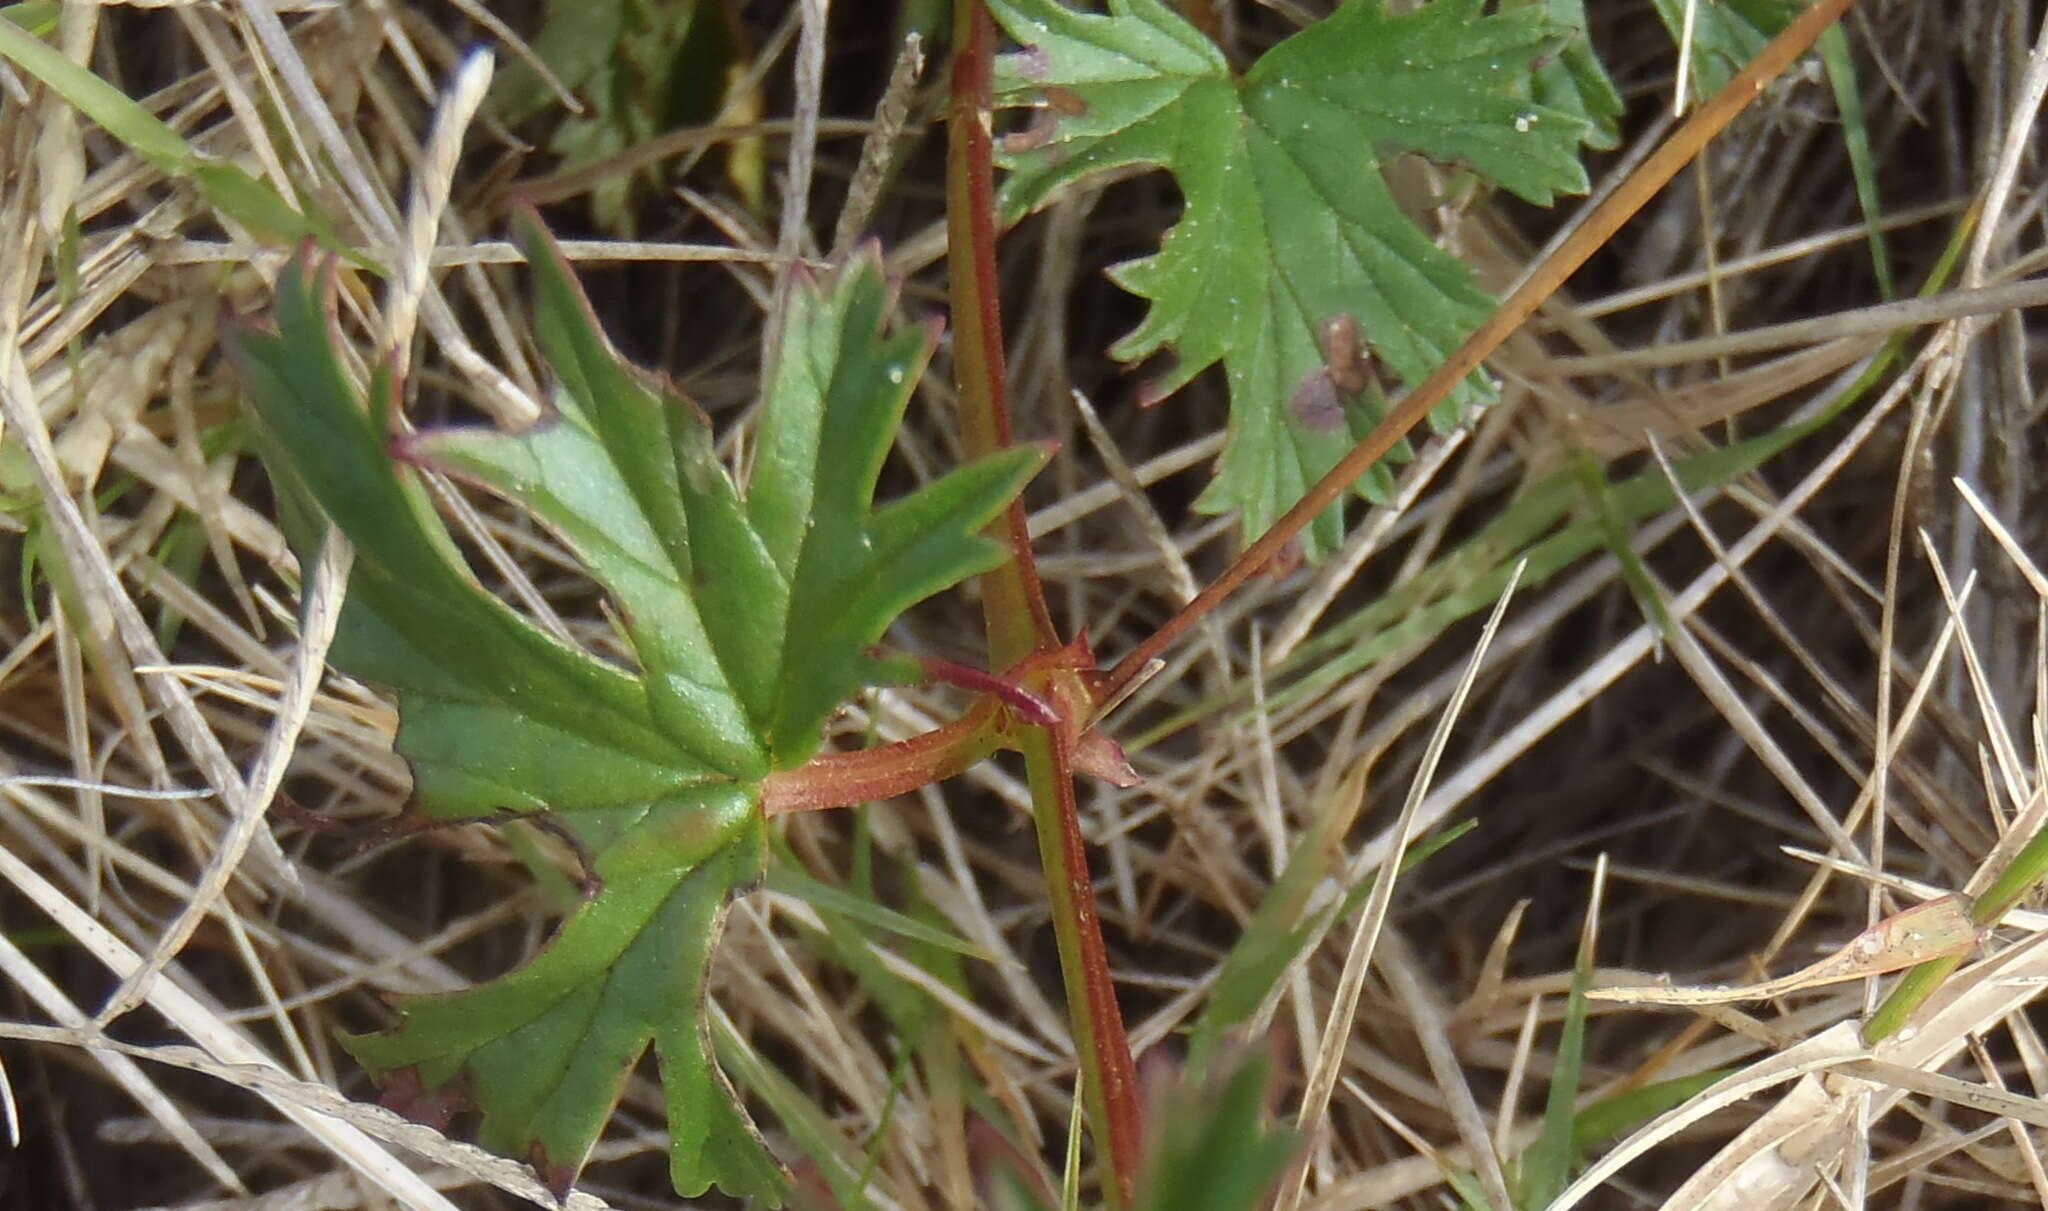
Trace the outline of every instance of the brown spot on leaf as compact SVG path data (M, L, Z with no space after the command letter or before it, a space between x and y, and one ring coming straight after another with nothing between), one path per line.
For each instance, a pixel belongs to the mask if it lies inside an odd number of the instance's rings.
M1021 130L1004 134L1000 140L1001 149L1005 154L1016 155L1031 151L1044 146L1051 141L1055 128L1056 118L1048 111L1040 111L1034 115L1030 124Z
M388 1109L415 1123L443 1132L457 1113L469 1107L473 1102L459 1082L452 1081L431 1092L424 1087L417 1066L408 1066L387 1072L382 1079L381 1103Z
M1066 88L1054 85L1048 85L1042 89L1042 94L1051 110L1066 116L1081 116L1087 112L1088 105L1085 99L1078 94Z
M1326 367L1336 388L1347 396L1362 395L1375 381L1371 355L1366 349L1358 319L1349 313L1341 313L1324 321L1318 333Z
M1329 370L1322 368L1311 372L1296 387L1289 399L1289 411L1303 427L1318 433L1337 431L1344 423L1344 411L1337 387Z

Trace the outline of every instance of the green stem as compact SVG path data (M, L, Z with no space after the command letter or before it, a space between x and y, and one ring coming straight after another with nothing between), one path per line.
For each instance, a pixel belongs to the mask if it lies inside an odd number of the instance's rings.
M1970 907L1970 919L1982 930L1989 930L2009 911L2018 905L2048 874L2048 826L2037 832ZM1958 955L1925 962L1907 971L1863 1027L1865 1042L1874 1044L1898 1032L1929 997L1959 968L1965 956Z
M1971 913L1972 921L1981 927L1989 928L2016 906L2048 875L2048 827L2037 832L1976 900Z
M1084 1110L1108 1170L1105 1192L1107 1205L1118 1210L1131 1206L1142 1144L1135 1072L1102 939L1074 795L1070 753L1051 729L1031 728L1020 743L1034 800L1034 822L1080 1070Z
M1073 753L1068 736L1052 727L1019 727L1016 741L1026 760L1036 829L1073 1031L1084 1107L1108 1176L1102 1185L1111 1211L1130 1207L1139 1160L1139 1116L1134 1068L1102 940L1073 791ZM948 143L948 268L954 330L954 361L965 453L975 459L1005 448L1011 443L995 260L995 224L991 128L993 24L982 0L957 0L955 15ZM1062 647L1044 598L1020 500L992 525L991 534L1008 546L1014 558L981 580L992 668L1004 670Z
M1874 1044L1898 1032L1906 1023L1908 1019L1960 966L1965 956L1958 955L1932 960L1914 967L1906 972L1864 1026L1863 1037L1867 1044Z

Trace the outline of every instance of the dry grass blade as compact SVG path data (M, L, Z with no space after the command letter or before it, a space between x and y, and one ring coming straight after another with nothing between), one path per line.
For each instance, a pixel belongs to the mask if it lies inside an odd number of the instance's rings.
M1115 707L1146 786L1080 796L1112 969L1136 1042L1163 1052L1229 994L1223 962L1263 904L1285 902L1300 945L1245 1002L1242 1030L1273 1030L1315 1146L1288 1205L1342 1211L1515 1196L1539 1141L1581 931L1599 930L1602 985L1680 980L1585 1020L1577 1124L1622 1140L1566 1196L1584 1206L2034 1205L2041 1197L2043 913L2016 907L1894 1039L1866 1047L1853 1026L1945 895L1979 896L2048 822L2048 571L2043 571L2041 109L2048 82L2039 4L1865 0L1844 32L1863 84L1859 115L1800 70L1747 95L1748 112L1699 151L1693 178L1616 228L1611 203L1671 135L1687 78L1725 78L1761 39L1727 19L1770 5L1586 0L1585 22L1630 101L1577 215L1500 204L1454 165L1391 161L1385 181L1433 237L1503 293L1597 226L1602 249L1485 362L1503 402L1471 427L1432 437L1321 568L1270 565ZM387 1023L390 995L457 988L519 965L553 930L578 863L542 829L452 827L385 844L409 786L388 701L322 666L343 565L299 567L248 441L221 334L261 318L295 242L243 221L17 67L0 76L0 784L0 983L22 1187L51 1205L423 1207L548 1200L530 1172L375 1109L333 1034ZM504 209L515 194L540 202L617 343L697 400L743 465L776 287L878 239L903 321L931 321L943 295L942 160L924 122L943 60L911 3L866 29L846 5L594 3L577 35L620 13L692 12L733 39L699 46L675 106L608 143L576 144L649 69L643 41L593 75L541 5L150 4L5 6L32 38L148 115L148 130L303 207L390 278L344 273L337 321L354 358L399 357L406 423L532 422L549 399ZM762 1114L773 1147L842 1204L935 1211L986 1204L1001 1173L1059 1194L1075 1066L1018 773L993 761L910 802L780 824L776 862L967 942L969 954L885 932L775 886L736 907L710 994L732 1033L809 1112ZM1193 513L1229 423L1222 386L1200 379L1162 409L1131 406L1143 368L1104 356L1135 318L1107 270L1154 250L1185 204L1159 177L1127 173L1002 236L1019 432L1060 446L1027 500L1054 618L1107 653L1129 652L1230 562L1234 520ZM479 577L563 639L616 656L618 622L552 534L459 486L435 488ZM587 1180L619 1208L659 1197L661 1091L635 1071ZM912 403L882 485L891 498L958 465L956 411L941 367ZM914 736L958 714L952 690L899 685L854 705L830 725L839 748ZM1201 4L1237 70L1337 4ZM927 602L888 641L970 664L986 649L976 601ZM535 67L536 117L504 126L478 45ZM631 240L593 222L592 191L657 172L672 189L635 198ZM1840 413L1829 410L1901 324L1912 355ZM1867 241L1881 229L1903 285L1940 281L1923 300L1881 303ZM724 148L772 149L774 187L752 194L725 173ZM1476 830L1392 881L1392 859L1416 836L1472 822ZM1473 649L1499 584L1527 556L1517 607ZM1841 141L1852 119L1869 132L1875 181L1859 181ZM1370 903L1332 940L1346 889L1379 872ZM1314 888L1282 887L1293 854L1321 847ZM1657 1108L1613 1119L1615 1103L1685 1086ZM1613 855L1590 918L1584 870Z
M2048 305L2048 279L2032 278L1999 286L1957 290L1927 298L1916 298L1698 340L1663 343L1651 348L1608 354L1561 358L1552 363L1553 369L1568 374L1602 374L1625 370L1677 365L1733 355L1776 350L1854 336L1870 336L1967 317L2001 314L2013 310Z
M835 227L831 248L834 259L847 255L872 219L899 151L899 146L911 117L915 91L926 67L922 36L914 31L906 38L898 54L877 107L873 126L865 140Z
M1809 1076L1669 1199L1667 1207L1790 1206L1846 1153L1859 1152L1867 1140L1865 1124L1909 1090L2031 1122L2041 1114L2031 1099L2017 1099L1933 1073L1972 1037L2031 998L2043 937L2037 934L1957 973L1912 1027L1866 1051L1845 1022L1833 1032L1838 1041L1818 1049L1820 1064L1845 1075L1828 1081ZM1675 1005L1708 1004L1727 999L1782 995L1800 988L1866 974L1866 965L1889 971L1947 953L1975 949L1979 933L1969 918L1950 911L1964 902L1945 896L1888 919L1831 957L1804 971L1759 985L1731 990L1609 989L1593 995ZM1794 1073L1781 1063L1808 1044L1802 1044L1775 1061L1765 1061L1649 1127L1594 1168L1573 1189L1574 1198L1592 1190L1602 1178L1736 1089L1752 1090L1757 1079L1776 1081ZM1969 632L1960 631L1964 656L1995 752L2009 752L2011 739L1990 707L1993 693ZM2006 789L2020 803L2042 798L2038 784L2010 784ZM1931 569L1955 619L1962 613L1936 562ZM1978 888L1999 865L1996 853L1986 858L1970 883ZM2007 842L2032 836L2032 826L2009 831ZM2008 764L2008 777L2039 779L2038 769L2026 775ZM1928 912L1935 914L1931 930L1915 927Z
M416 1211L454 1211L454 1205L424 1183L408 1167L377 1146L360 1131L296 1096L266 1093L266 1098L280 1111L376 1185ZM29 898L119 978L129 978L142 969L143 960L21 860L0 849L0 876ZM202 1045L209 1061L285 1074L261 1049L196 998L167 978L156 981L150 991L150 1004L189 1037Z
M149 994L151 981L188 941L223 892L250 846L261 833L264 812L281 786L326 667L327 654L338 625L353 555L345 538L330 536L310 577L301 612L300 641L293 655L291 675L279 700L272 730L251 772L242 807L215 852L192 898L153 947L147 961L112 994L95 1020L102 1027L138 1006ZM420 301L428 287L428 260L446 203L462 135L480 104L492 72L489 55L472 56L460 74L430 145L431 151L415 188L403 274L391 307L387 334L393 348L403 349L409 340Z
M1823 959L1782 977L1734 987L1688 988L1665 986L1606 987L1587 990L1589 998L1638 1004L1689 1006L1772 999L1812 988L1894 972L1932 960L1973 952L1980 943L1980 932L1961 899L1952 894L1936 898L1886 918Z
M264 813L281 784L325 670L327 652L338 624L353 553L344 539L335 538L323 550L321 559L310 580L300 644L294 659L293 672L278 705L274 725L248 782L243 804L217 848L189 902L154 945L146 961L124 979L94 1021L102 1028L151 997L153 981L187 942L214 905L264 827Z
M1414 835L1415 821L1460 710L1475 681L1489 643L1501 624L1522 570L1519 566L1494 608L1457 687L1438 722L1393 829L1387 862L1381 866L1346 950L1344 967L1322 1030L1320 1046L1308 1082L1299 1121L1303 1130L1312 1133L1318 1129L1337 1079L1368 966L1392 902L1398 858ZM1279 1206L1282 1211L1296 1211L1304 1194L1307 1169L1303 1166L1286 1182ZM1496 1159L1486 1152L1479 1160L1490 1190L1505 1196L1505 1182ZM1362 768L1351 775L1362 779ZM1483 1131L1474 1140L1484 1141Z
M156 1122L160 1123L171 1139L226 1189L246 1194L247 1186L176 1105L131 1058L117 1053L102 1051L94 1052L94 1057ZM39 1008L62 1026L75 1030L81 1040L96 1033L85 1013L9 940L0 936L0 971L33 999ZM6 1090L11 1145L18 1148L21 1144L18 1119L11 1088Z

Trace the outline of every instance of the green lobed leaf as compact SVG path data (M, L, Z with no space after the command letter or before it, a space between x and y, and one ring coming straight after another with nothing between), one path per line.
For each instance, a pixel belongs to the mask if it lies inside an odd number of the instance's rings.
M1548 62L1538 59L1533 79L1533 99L1540 104L1574 114L1588 124L1582 141L1588 146L1605 150L1620 146L1619 118L1626 106L1586 35L1584 0L1522 0L1526 3L1543 3L1556 25L1576 32Z
M757 436L751 485L744 501L715 457L708 423L691 405L655 393L619 364L604 342L565 269L552 257L536 256L542 345L564 379L556 420L519 436L472 430L428 435L408 447L422 457L519 500L554 527L613 594L643 664L649 708L662 727L697 737L698 753L734 777L759 777L763 764L793 769L816 752L824 719L855 691L889 673L867 650L909 605L1000 562L1003 550L978 532L1045 459L1041 448L1010 450L961 468L878 510L870 502L896 427L937 338L931 329L882 334L889 298L874 257L858 258L834 291L797 291Z
M1075 12L1052 0L990 0L994 16L1025 49L998 62L998 104L1045 107L1036 128L1007 159L1002 211L1012 220L1046 203L1064 186L1112 169L1148 165L1169 169L1184 195L1184 212L1155 255L1117 267L1115 280L1153 303L1141 325L1111 349L1125 362L1172 350L1176 362L1146 391L1162 397L1220 360L1233 399L1229 439L1214 481L1198 505L1209 512L1240 508L1248 534L1261 532L1378 420L1386 405L1376 388L1339 389L1326 359L1326 325L1353 324L1379 362L1407 385L1426 377L1486 316L1492 305L1467 268L1404 213L1380 171L1390 152L1409 151L1460 164L1534 203L1588 188L1576 148L1594 130L1587 118L1537 101L1531 72L1577 32L1557 24L1544 4L1488 14L1481 0L1438 0L1407 14L1389 14L1379 0L1355 0L1272 48L1239 77L1217 48L1160 0L1111 0L1107 16ZM1476 374L1437 411L1437 424L1454 424L1491 392ZM1311 558L1331 548L1342 533L1336 506L1303 533ZM1383 500L1392 480L1377 467L1359 490Z
M294 266L280 276L275 337L245 335L233 343L247 390L273 450L267 466L285 494L325 513L357 546L354 571L333 658L338 666L401 692L400 746L414 764L418 804L429 814L461 818L495 811L602 806L673 792L713 774L707 763L656 730L642 693L629 675L542 633L476 585L432 511L423 489L389 457L386 427L358 404L331 343L320 290ZM372 385L372 399L388 398L392 385L382 373Z
M588 853L593 893L566 918L548 947L520 969L466 992L401 1000L398 1029L343 1040L377 1074L409 1073L427 1093L461 1088L480 1106L484 1144L534 1161L558 1188L572 1182L631 1070L651 1044L660 1062L669 1109L672 1184L687 1197L712 1187L779 1205L786 1183L711 1057L702 1002L706 968L728 897L760 880L767 846L758 786L770 772L798 767L818 750L824 718L863 683L888 671L866 653L904 607L1000 562L1003 548L979 533L1044 460L1042 449L1013 450L968 466L878 510L871 499L897 424L934 340L930 331L884 332L889 297L875 257L859 258L829 286L799 289L760 424L753 491L743 494L715 456L707 418L620 362L535 218L524 215L520 233L538 284L537 334L561 382L550 417L520 434L470 428L394 438L390 374L376 374L365 407L341 366L324 300L330 284L291 264L279 279L275 335L246 333L233 342L294 541L309 555L324 516L357 547L334 662L398 693L400 750L413 765L419 810L454 819L511 810L545 812ZM622 668L546 634L491 595L473 577L407 464L434 466L477 481L523 506L570 546L618 610L636 667Z
M573 1173L603 1127L628 1072L652 1042L660 1064L669 1113L672 1182L680 1194L695 1197L715 1182L728 1193L779 1201L783 1180L710 1055L702 1008L705 972L730 893L760 874L762 828L752 795L728 783L649 808L624 843L598 856L595 871L604 889L568 918L548 948L515 972L467 991L406 999L402 1030L344 1037L344 1044L367 1066L380 1073L415 1067L425 1089L465 1076L483 1115L479 1142L498 1151L535 1158L544 1174Z

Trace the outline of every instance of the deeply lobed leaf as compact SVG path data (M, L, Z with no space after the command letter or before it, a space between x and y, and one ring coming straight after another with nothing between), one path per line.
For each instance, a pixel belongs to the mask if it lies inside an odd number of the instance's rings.
M859 258L828 287L797 290L759 429L754 483L744 494L715 456L709 423L693 405L652 387L609 349L571 275L530 216L521 232L538 284L538 337L561 382L552 415L524 433L460 428L395 440L388 420L394 384L379 374L365 408L342 370L320 284L295 265L280 276L275 334L244 334L234 343L251 399L269 437L268 465L308 550L324 514L358 549L335 663L398 693L400 749L413 765L420 810L458 819L508 810L546 812L589 853L594 893L565 920L548 948L520 969L467 992L402 1000L397 1030L344 1040L372 1071L409 1074L424 1091L463 1089L481 1107L486 1145L530 1158L560 1187L574 1179L633 1065L653 1045L669 1102L672 1181L686 1197L710 1187L779 1203L785 1182L711 1057L702 1004L706 968L728 896L760 878L766 848L759 785L772 772L799 767L818 750L825 717L860 686L892 672L867 652L905 607L999 562L1003 548L979 534L1043 461L1043 450L1016 449L960 469L879 510L872 503L880 469L935 334L884 331L889 299L874 257ZM476 481L522 505L570 546L615 605L637 668L621 668L541 632L477 584L405 463L429 465Z
M1487 14L1481 0L1439 0L1404 15L1387 13L1381 0L1355 0L1272 48L1240 77L1209 40L1160 0L1111 0L1107 15L1077 13L1052 0L990 0L995 17L1025 48L998 65L998 104L1044 107L1037 128L1016 140L1001 201L1010 220L1044 204L1063 187L1108 170L1143 164L1172 171L1186 203L1156 255L1117 267L1115 280L1152 303L1143 322L1111 350L1127 362L1171 350L1175 362L1146 391L1161 398L1220 360L1233 400L1229 439L1216 479L1199 503L1207 511L1241 508L1248 534L1264 529L1379 419L1385 403L1362 370L1336 365L1331 328L1360 331L1377 359L1406 384L1423 379L1486 316L1491 304L1466 267L1405 215L1380 172L1389 151L1408 151L1456 162L1535 203L1588 186L1576 150L1607 114L1582 57L1566 65L1581 93L1565 94L1561 78L1544 86L1568 108L1538 103L1532 73L1576 32L1552 19L1552 5L1526 4ZM1491 391L1477 375L1438 412L1438 423L1454 423ZM1342 533L1335 507L1302 536L1311 557L1328 549ZM1360 490L1382 498L1391 482L1377 467Z

